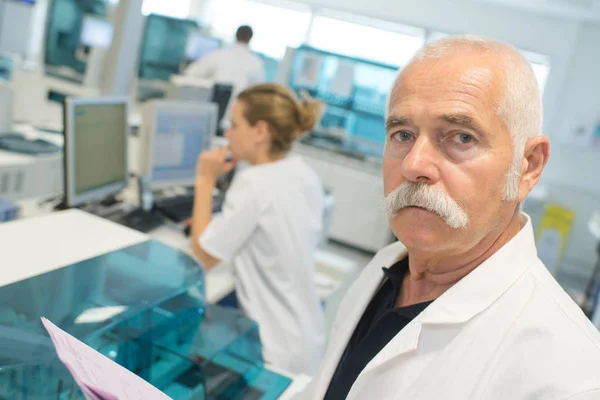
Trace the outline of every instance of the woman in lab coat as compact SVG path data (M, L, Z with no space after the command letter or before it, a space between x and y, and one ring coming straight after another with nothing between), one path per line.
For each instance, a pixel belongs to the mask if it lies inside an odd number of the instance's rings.
M316 174L299 156L289 154L293 142L314 127L322 113L323 104L307 97L300 101L291 90L276 84L260 84L240 93L232 108L231 127L226 133L229 143L228 147L203 153L199 158L197 173L194 211L192 221L192 241L195 254L208 270L222 261L233 262L236 278L236 291L242 310L259 324L264 360L291 373L314 374L324 350L324 317L314 282L314 255L321 234L324 208L323 188ZM246 161L251 165L237 174L226 195L222 213L212 218L212 194L218 177L230 171L238 161Z

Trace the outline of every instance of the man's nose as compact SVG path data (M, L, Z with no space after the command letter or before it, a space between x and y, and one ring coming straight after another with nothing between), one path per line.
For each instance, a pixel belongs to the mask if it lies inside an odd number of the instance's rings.
M439 171L438 163L441 156L435 145L425 135L421 135L417 140L405 158L403 164L403 174L406 179L413 182L436 183L439 179Z

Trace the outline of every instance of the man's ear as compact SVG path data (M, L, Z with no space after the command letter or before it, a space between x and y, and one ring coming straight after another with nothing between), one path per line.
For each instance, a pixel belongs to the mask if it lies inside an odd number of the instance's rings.
M529 139L524 149L523 162L521 170L521 177L519 189L519 201L521 202L525 200L529 193L538 182L545 166L549 158L550 150L550 143L548 137L544 136L540 136Z

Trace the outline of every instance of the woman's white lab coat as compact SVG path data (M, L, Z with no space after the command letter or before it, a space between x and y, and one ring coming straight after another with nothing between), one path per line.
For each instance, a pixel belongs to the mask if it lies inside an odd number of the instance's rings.
M369 363L356 380L347 399L405 400L487 400L600 399L600 334L549 273L537 256L531 223L528 217L527 222L519 234L495 254L434 302L419 316L408 325ZM347 294L334 324L326 357L312 383L302 398L314 400L323 398L346 345L372 296L382 281L382 267L391 265L405 249L397 242L379 252Z

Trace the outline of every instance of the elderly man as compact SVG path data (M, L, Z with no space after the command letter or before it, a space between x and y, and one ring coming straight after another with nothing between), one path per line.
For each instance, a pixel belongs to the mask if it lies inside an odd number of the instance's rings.
M524 399L600 399L600 334L557 283L537 257L531 220L520 212L520 204L537 183L549 157L549 140L541 134L541 99L535 77L527 61L514 48L488 39L464 36L445 39L425 46L399 76L390 95L383 168L386 208L393 231L400 241L380 251L346 295L330 334L332 339L322 366L304 397L311 399L441 400Z

